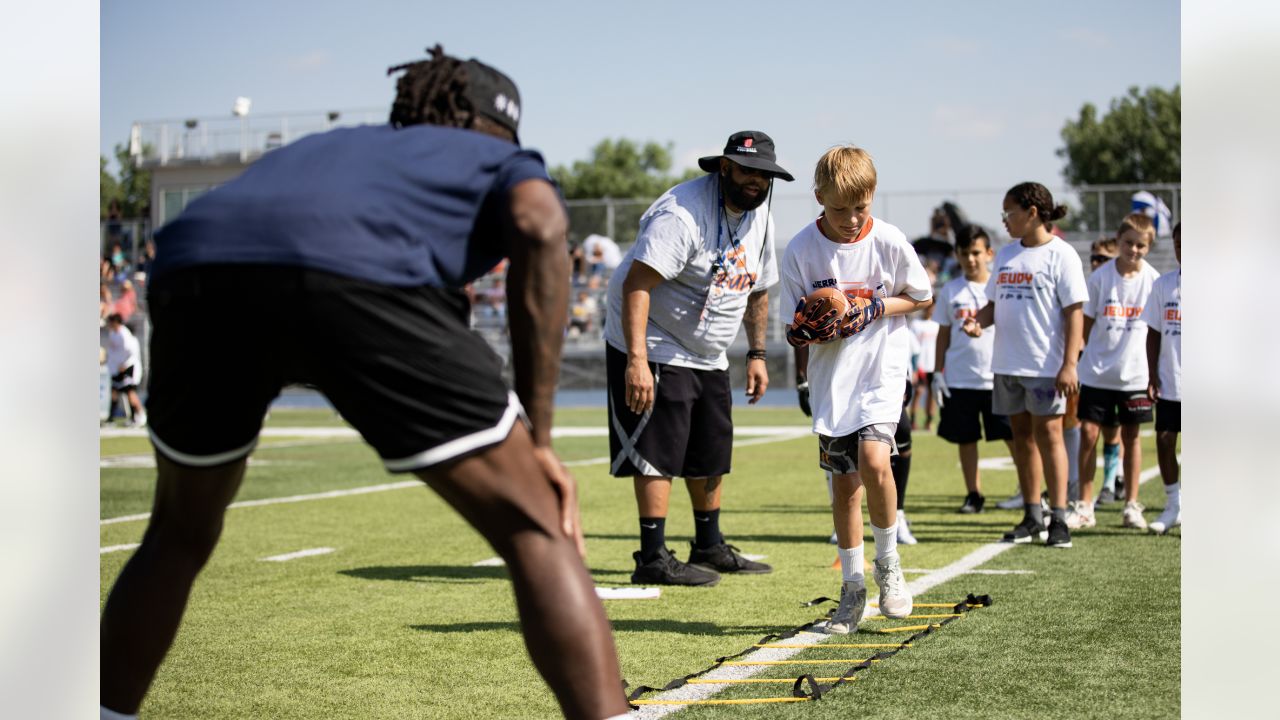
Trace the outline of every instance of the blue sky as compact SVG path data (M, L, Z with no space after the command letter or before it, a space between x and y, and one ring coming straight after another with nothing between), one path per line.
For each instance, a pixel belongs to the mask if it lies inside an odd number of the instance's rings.
M807 194L815 159L833 143L854 143L869 149L878 164L881 194L932 189L999 189L1026 179L1062 186L1059 130L1087 100L1103 107L1132 85L1171 87L1180 82L1180 3L1169 0L1122 2L813 2L798 4L755 2L413 2L224 2L216 5L132 0L101 4L101 152L126 141L132 121L228 115L235 96L252 97L254 114L383 107L391 102L394 82L383 73L389 65L421 58L427 45L440 42L450 54L480 58L513 76L523 95L522 139L556 166L587 157L593 144L606 137L673 142L677 165L691 167L698 156L718 152L730 132L748 128L764 130L776 139L780 161L799 181L779 189L779 196ZM923 231L927 217L911 218L896 221L909 233Z

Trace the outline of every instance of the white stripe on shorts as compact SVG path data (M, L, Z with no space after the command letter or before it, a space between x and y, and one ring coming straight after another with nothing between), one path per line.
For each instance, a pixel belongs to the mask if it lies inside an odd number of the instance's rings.
M229 451L207 456L192 455L180 452L163 442L156 434L154 429L148 428L151 441L160 452L170 459L180 464L195 467L212 467L241 459L248 456L255 448L258 441L256 436L246 445Z
M494 427L476 432L450 441L409 457L398 459L384 459L384 465L389 472L404 472L422 469L441 463L483 447L499 443L508 436L517 418L523 416L524 412L519 400L514 392L509 391L509 403L504 415Z

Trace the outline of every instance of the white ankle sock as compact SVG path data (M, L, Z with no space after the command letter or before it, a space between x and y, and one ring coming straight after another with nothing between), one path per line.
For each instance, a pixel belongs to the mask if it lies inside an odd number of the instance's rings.
M897 556L897 523L895 517L895 522L886 528L879 528L870 522L875 544L875 560L879 561L891 556Z
M864 564L865 560L864 553L865 543L853 548L837 548L842 570L842 578L844 582L852 582L856 586L865 587L865 579Z
M137 720L137 714L125 714L114 711L100 705L100 720Z
M1165 485L1164 488L1166 493L1167 501L1166 505L1176 507L1180 509L1180 481L1169 485Z

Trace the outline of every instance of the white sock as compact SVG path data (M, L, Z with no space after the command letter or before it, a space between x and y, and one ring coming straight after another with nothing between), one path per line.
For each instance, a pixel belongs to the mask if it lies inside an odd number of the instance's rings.
M858 587L865 587L864 556L864 543L852 548L838 548L838 553L842 569L843 582L852 582Z
M100 705L100 720L137 720L137 714L125 714L114 711Z
M1167 500L1166 506L1180 509L1180 481L1172 484L1164 486L1166 494Z
M878 528L874 523L870 523L873 534L875 545L875 560L879 561L891 556L897 557L897 523L895 517L895 522L886 528Z

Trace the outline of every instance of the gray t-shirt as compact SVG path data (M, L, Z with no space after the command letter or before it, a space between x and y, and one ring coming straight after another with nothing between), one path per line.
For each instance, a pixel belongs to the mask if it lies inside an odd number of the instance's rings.
M763 292L779 281L773 242L773 219L765 206L745 214L735 233L721 204L718 174L710 174L676 186L657 199L641 218L638 238L610 278L605 333L606 342L624 353L627 349L622 326L622 286L633 262L639 261L655 269L665 280L651 290L646 339L649 361L698 369L727 369L726 349L736 336L751 293Z

